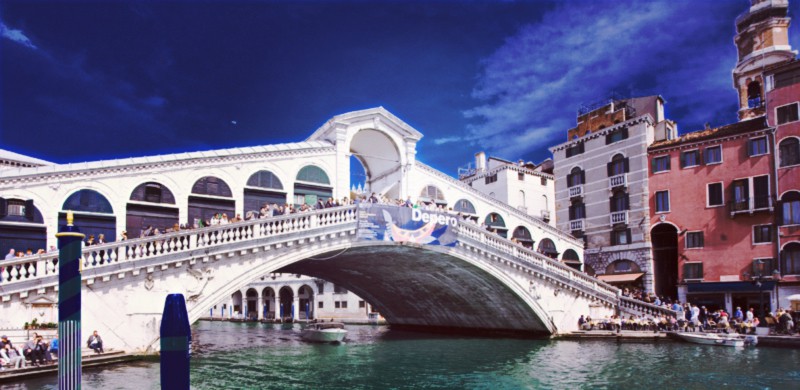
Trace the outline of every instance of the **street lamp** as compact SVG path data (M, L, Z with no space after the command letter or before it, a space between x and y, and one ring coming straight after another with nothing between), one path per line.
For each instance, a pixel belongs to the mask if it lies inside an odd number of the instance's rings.
M765 318L764 312L763 299L763 293L762 286L763 288L762 280L764 277L764 268L765 264L764 260L760 259L754 260L755 267L754 271L757 273L753 277L755 284L758 289L759 294L760 310L759 321Z

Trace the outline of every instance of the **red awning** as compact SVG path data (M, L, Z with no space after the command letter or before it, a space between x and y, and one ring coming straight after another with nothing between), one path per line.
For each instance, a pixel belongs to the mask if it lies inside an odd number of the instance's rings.
M637 280L645 274L643 273L629 273L627 274L616 274L598 275L597 278L605 282L610 283L626 283L633 282Z

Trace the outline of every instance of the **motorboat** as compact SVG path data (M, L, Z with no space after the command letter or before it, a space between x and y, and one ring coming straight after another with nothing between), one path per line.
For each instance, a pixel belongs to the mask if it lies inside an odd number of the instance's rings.
M756 346L758 340L757 336L751 335L726 334L722 333L694 333L680 332L675 334L676 336L688 342L699 344L725 346L742 347L746 345Z
M302 330L300 335L303 340L311 342L330 343L334 343L341 342L347 334L347 330L344 329L344 324L333 322L321 322L319 323L315 323L309 324Z

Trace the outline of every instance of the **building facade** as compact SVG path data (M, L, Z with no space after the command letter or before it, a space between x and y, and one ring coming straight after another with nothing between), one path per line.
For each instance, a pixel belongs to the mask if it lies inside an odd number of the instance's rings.
M568 131L568 142L550 148L554 160L556 223L559 229L572 232L574 236L583 238L585 243L585 271L611 283L642 288L646 291L653 291L653 266L649 233L649 200L647 146L657 140L676 138L677 128L674 123L664 118L662 97L656 96L638 98L616 100L580 111L576 127Z

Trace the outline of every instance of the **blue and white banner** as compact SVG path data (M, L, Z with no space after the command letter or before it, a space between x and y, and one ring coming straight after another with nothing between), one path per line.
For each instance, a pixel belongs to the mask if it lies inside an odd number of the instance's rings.
M421 209L369 203L360 203L358 207L358 240L379 241L408 242L429 245L455 246L457 242L457 233L455 229L461 221L454 215Z

